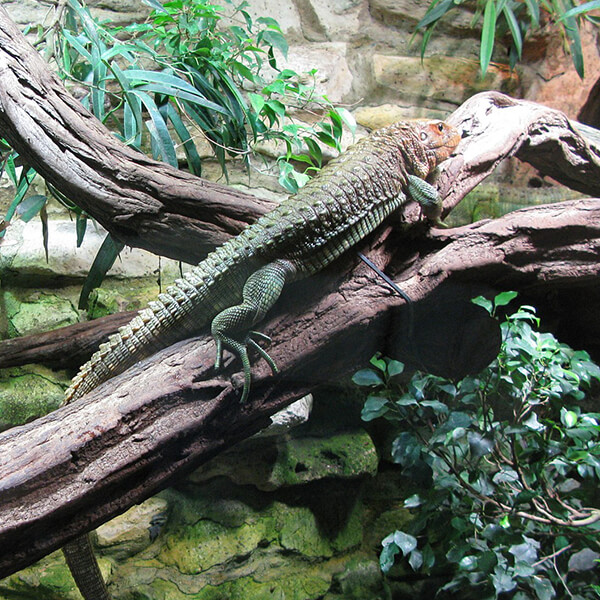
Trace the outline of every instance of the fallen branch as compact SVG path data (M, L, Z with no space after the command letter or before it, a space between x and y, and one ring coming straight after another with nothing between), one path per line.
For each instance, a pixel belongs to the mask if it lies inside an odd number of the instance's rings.
M251 403L243 406L238 403L240 379L236 360L219 377L213 373L214 344L205 338L186 341L165 350L98 388L81 400L27 425L0 435L0 577L6 576L65 543L70 538L96 526L160 490L227 447L265 427L268 416L323 383L344 378L364 365L376 350L397 351L419 340L422 332L417 328L413 340L394 336L395 314L404 302L380 285L375 275L353 256L348 256L333 270L290 287L263 330L274 338L269 350L283 374L273 378L265 361L255 362ZM401 273L396 279L415 300L428 299L445 284L467 285L470 295L473 283L543 292L572 284L595 286L600 238L600 200L585 200L518 211L496 221L433 234L422 244L423 255L414 260L398 242L398 233L389 229L368 253L381 267ZM457 339L437 339L455 347ZM435 323L435 315L429 311L425 319ZM385 347L395 339L400 348ZM567 264L564 256L575 258Z

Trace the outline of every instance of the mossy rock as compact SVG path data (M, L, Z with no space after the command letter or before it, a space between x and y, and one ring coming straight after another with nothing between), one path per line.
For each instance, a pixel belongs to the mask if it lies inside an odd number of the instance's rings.
M333 478L338 479L350 479L368 476L374 476L377 471L379 459L377 451L369 434L360 428L355 430L315 435L298 432L277 439L271 438L249 440L224 453L194 473L191 477L192 481L199 483L218 476L226 476L239 485L251 484L262 490L267 491Z
M5 291L0 300L4 307L7 330L7 334L10 338L46 332L79 322L79 313L69 300L53 293L37 291L33 292L18 292Z
M0 581L0 600L81 600L81 596L71 576L61 552L59 551L51 554L32 565ZM110 581L113 565L109 560L99 557L98 562L102 573L105 580Z
M26 366L0 370L0 430L4 430L14 426L23 424L55 410L62 404L64 397L64 390L68 383L68 379L64 373L57 373L39 365L26 365Z

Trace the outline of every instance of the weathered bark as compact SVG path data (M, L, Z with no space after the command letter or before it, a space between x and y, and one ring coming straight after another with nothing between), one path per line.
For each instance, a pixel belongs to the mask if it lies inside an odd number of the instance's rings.
M36 170L124 243L187 262L197 262L209 251L271 208L272 202L198 178L146 157L121 143L72 97L0 6L0 132ZM495 168L503 158L515 155L574 188L592 195L600 194L598 151L587 146L562 113L531 103L514 100L493 92L475 96L452 116L451 122L462 128L467 136L457 157L444 165L440 185L450 208ZM409 224L419 221L420 211L414 203L404 214Z
M351 254L325 273L289 288L262 330L274 337L270 350L283 375L273 378L263 360L253 365L254 381L250 404L238 405L239 378L236 361L217 377L212 371L214 344L205 338L182 342L137 365L79 401L37 421L0 435L0 577L7 575L139 502L232 444L265 426L269 415L320 384L344 377L364 364L376 349L394 352L390 342L409 348L421 338L421 328L406 336L394 310L403 303L375 281L376 277ZM118 143L66 93L33 51L26 47L0 7L0 130L33 166L125 242L178 258L195 259L264 211L266 205L225 188L209 184L145 158ZM494 286L529 291L596 284L598 267L600 200L589 200L519 211L498 220L447 231L395 230L388 228L373 242L369 255L387 269L414 300L426 300L445 284ZM451 118L468 133L456 157L445 163L439 183L453 204L504 156L516 155L581 190L597 193L600 172L595 153L556 112L512 101L498 94L478 95L469 107ZM402 215L405 225L419 222L419 210L411 205ZM502 138L491 124L498 117Z
M78 401L32 423L6 432L0 438L0 578L26 565L80 533L98 525L154 493L235 442L256 432L267 423L267 416L323 383L345 378L366 363L375 350L398 351L385 343L398 337L403 346L419 340L420 330L415 330L413 340L394 335L395 312L403 302L379 284L375 275L352 255L324 274L291 287L262 330L274 338L269 350L283 374L273 378L263 360L253 365L254 380L250 404L239 405L239 366L235 360L219 377L213 373L214 345L207 337L180 343L139 364ZM398 233L388 229L369 253L379 265L400 273L399 284L416 300L427 298L443 281L530 290L585 284L596 285L597 257L600 250L600 200L585 200L518 211L498 220L444 232L434 231L421 244L421 257L400 246Z

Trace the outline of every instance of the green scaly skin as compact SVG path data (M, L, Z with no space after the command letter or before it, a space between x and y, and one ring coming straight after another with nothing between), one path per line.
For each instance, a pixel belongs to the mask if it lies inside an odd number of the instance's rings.
M457 146L460 136L454 128L440 121L418 120L398 123L372 133L330 163L295 196L283 201L278 207L207 256L205 260L179 280L104 344L81 369L66 394L66 402L73 401L158 350L190 336L209 324L216 343L216 368L220 367L224 347L241 357L244 374L244 386L241 397L242 402L248 398L251 380L248 348L254 348L276 372L276 365L256 340L269 339L253 330L278 299L284 285L312 275L320 271L374 230L391 214L412 198L420 202L426 213L435 215L441 204L435 188L425 181L439 163L448 157ZM86 600L109 600L107 590L96 588L81 592ZM95 567L77 565L84 573L73 573L77 581L84 581ZM74 547L69 563L73 567Z

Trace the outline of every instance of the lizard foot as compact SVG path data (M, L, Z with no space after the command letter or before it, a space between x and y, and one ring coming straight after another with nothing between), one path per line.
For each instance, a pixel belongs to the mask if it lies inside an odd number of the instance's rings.
M215 370L219 370L222 365L223 349L226 347L239 356L242 363L244 378L244 385L240 402L245 403L249 395L251 384L251 366L248 354L248 348L254 349L263 357L270 367L273 374L278 374L278 369L274 361L270 356L258 343L254 338L259 338L259 340L270 342L271 338L266 335L256 331L249 331L244 340L240 341L228 336L222 335L215 336L216 346Z

